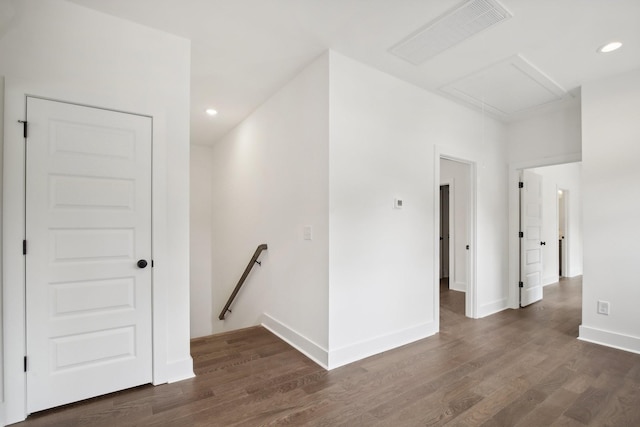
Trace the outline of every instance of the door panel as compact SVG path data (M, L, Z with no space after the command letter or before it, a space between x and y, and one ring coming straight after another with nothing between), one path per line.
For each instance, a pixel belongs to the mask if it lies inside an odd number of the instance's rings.
M522 177L523 187L521 191L521 229L524 235L521 239L521 280L524 284L520 289L520 303L522 307L542 299L543 295L542 286L542 246L541 242L542 230L542 176L525 170Z
M27 376L27 410L32 412L151 382L152 378L151 311L151 268L137 268L137 259L151 259L151 118L30 97L26 99L29 130L26 152L27 164L26 189L26 235L28 252L26 258L27 344L28 365Z

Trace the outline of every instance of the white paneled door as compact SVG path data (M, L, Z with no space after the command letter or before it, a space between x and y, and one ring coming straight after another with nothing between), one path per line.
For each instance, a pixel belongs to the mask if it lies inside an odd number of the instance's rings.
M27 409L29 413L150 382L152 378L151 279L151 121L148 117L36 98L27 97L28 136L26 144L26 230Z
M542 246L546 243L541 241L542 235L542 176L530 171L524 170L523 174L521 194L521 230L523 234L521 241L521 279L522 285L520 289L520 306L524 307L542 299L543 295L542 284Z

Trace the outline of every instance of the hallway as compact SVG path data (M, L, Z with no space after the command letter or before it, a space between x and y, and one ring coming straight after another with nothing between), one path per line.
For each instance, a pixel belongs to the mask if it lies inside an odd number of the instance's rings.
M473 320L451 310L445 301L441 309L441 333L427 339L327 372L260 327L194 340L192 346L197 378L157 387L145 386L34 415L18 426L123 426L127 425L162 426L299 425L392 426L441 425L469 426L640 425L640 355L583 342L576 339L581 316L581 277L544 287L544 300L520 310L507 310L483 319Z

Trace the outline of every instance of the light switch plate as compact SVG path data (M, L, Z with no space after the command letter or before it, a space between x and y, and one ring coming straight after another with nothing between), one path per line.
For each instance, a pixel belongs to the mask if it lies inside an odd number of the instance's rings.
M303 239L306 240L312 240L313 237L312 232L312 226L308 225L303 227Z

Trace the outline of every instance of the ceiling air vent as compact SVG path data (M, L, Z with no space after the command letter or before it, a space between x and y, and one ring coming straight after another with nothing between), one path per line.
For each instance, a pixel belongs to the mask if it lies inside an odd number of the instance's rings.
M420 64L447 49L476 34L512 16L504 7L494 0L469 0L452 9L426 25L390 49L391 53L416 65Z

